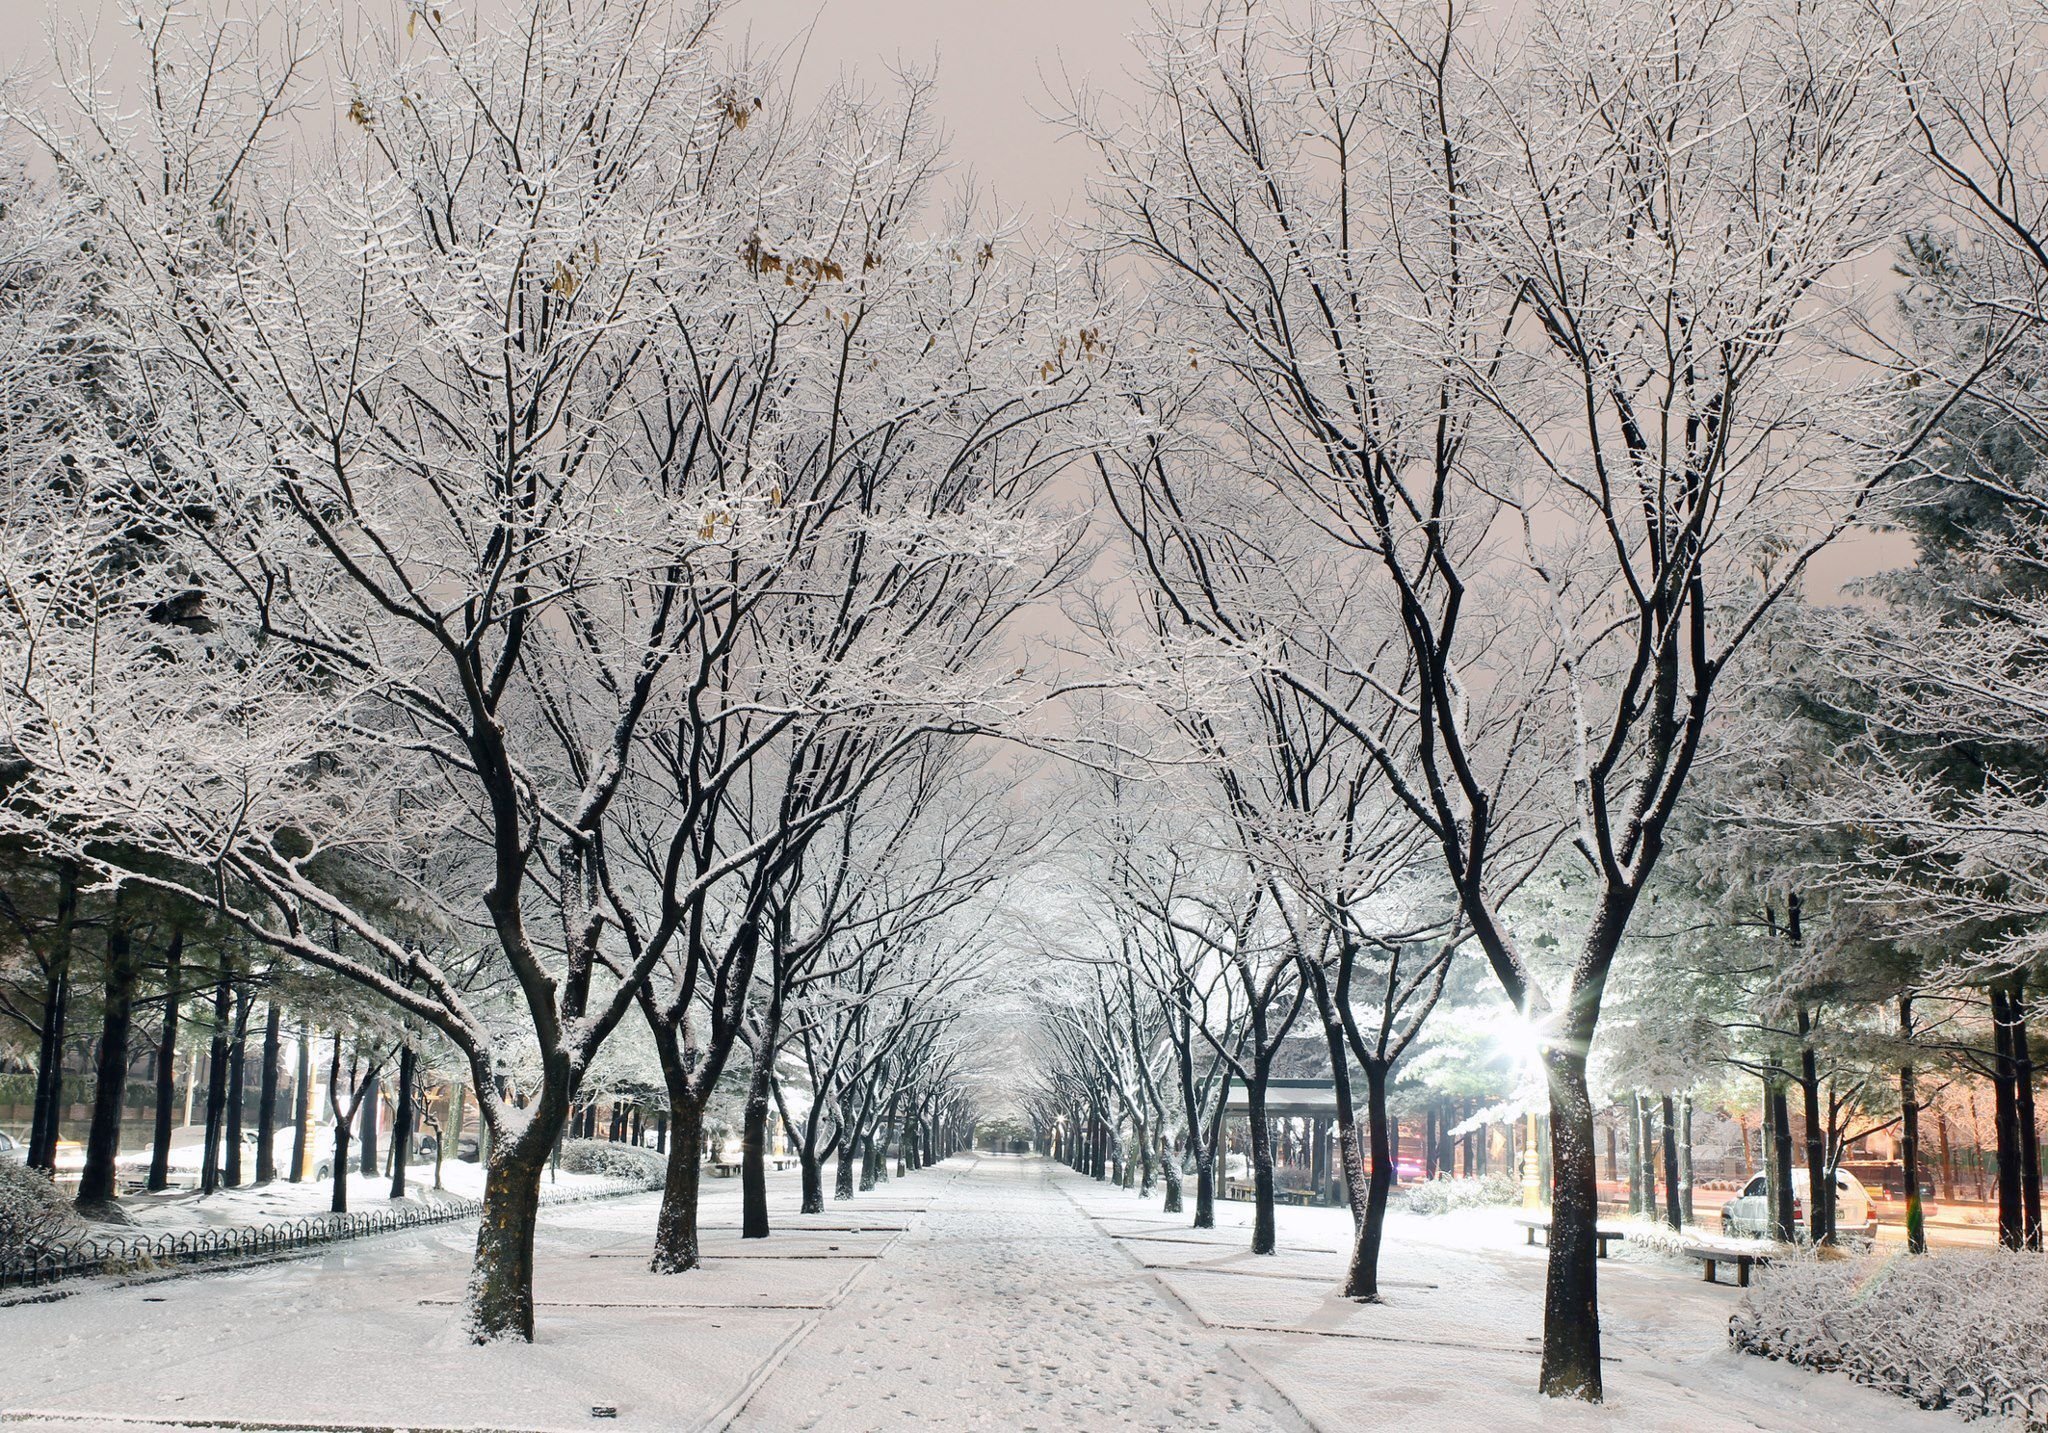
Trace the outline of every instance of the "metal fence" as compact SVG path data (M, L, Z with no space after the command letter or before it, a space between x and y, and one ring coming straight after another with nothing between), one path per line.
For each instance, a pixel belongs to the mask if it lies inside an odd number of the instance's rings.
M0 1253L0 1290L41 1286L84 1275L135 1273L280 1255L350 1239L479 1217L484 1206L480 1200L457 1196L428 1205L312 1216L253 1225L152 1235L95 1235L37 1249ZM636 1181L614 1180L600 1186L559 1193L543 1192L541 1205L545 1208L660 1190L662 1179Z

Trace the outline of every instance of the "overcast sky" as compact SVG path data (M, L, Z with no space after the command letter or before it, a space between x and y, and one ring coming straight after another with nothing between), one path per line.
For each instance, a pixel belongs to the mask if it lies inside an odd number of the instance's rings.
M1082 206L1090 155L1044 118L1070 82L1121 90L1136 58L1129 36L1148 22L1152 0L734 0L727 12L725 33L801 59L800 87L807 92L847 71L883 80L893 67L936 69L935 109L949 134L955 171L971 174L1009 210L1038 219ZM22 54L43 49L41 32L51 16L105 24L120 13L114 0L0 0L0 71L11 69ZM1818 596L1853 578L1909 560L1910 549L1901 539L1863 535L1824 556L1811 587ZM365 17L404 6L371 0L360 8Z

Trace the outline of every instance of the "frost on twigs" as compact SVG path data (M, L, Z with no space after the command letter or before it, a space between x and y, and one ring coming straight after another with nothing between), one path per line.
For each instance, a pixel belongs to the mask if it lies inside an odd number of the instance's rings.
M1927 1407L1952 1409L1967 1417L2016 1419L2029 1428L2048 1428L2048 1264L2037 1255L2002 1251L1957 1251L1934 1256L1897 1255L1888 1260L1821 1260L1810 1255L1780 1263L1763 1274L1729 1328L1736 1349L1821 1370L1834 1370Z
M1469 1178L1439 1176L1401 1191L1398 1197L1401 1207L1409 1213L1424 1215L1439 1215L1465 1209L1516 1204L1521 1198L1521 1183L1511 1175L1504 1173L1491 1173Z
M67 1200L46 1175L21 1163L0 1159L0 1258L43 1253L79 1229Z

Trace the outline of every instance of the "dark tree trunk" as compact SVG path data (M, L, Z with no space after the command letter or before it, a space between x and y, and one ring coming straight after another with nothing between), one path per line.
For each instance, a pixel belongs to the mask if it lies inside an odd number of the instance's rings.
M1647 1095L1639 1093L1635 1098L1638 1121L1638 1137L1635 1146L1642 1164L1642 1180L1644 1199L1642 1213L1652 1219L1658 1218L1659 1198L1658 1145L1653 1104Z
M2015 979L2009 1007L2013 1025L2012 1040L2016 1118L2020 1140L2021 1188L2024 1244L2027 1249L2039 1252L2043 1246L2042 1201L2042 1175L2034 1092L2034 1068L2031 1056L2024 973Z
M331 1194L330 1211L334 1213L346 1213L348 1204L349 1152L352 1122L346 1118L337 1118L334 1124L334 1142L331 1172Z
M1183 1181L1180 1150L1171 1142L1166 1139L1162 1128L1160 1136L1160 1166L1165 1189L1164 1202L1162 1212L1172 1214L1183 1213Z
M1247 1086L1247 1118L1254 1190L1254 1215L1250 1248L1253 1254L1274 1254L1277 1244L1274 1208L1273 1157L1270 1126L1265 1113L1265 1094L1266 1072L1257 1068Z
M177 1039L181 998L182 930L174 930L166 950L165 963L165 1007L155 1064L155 1098L152 1155L146 1186L152 1192L167 1189L169 1180L168 1166L176 1099L176 1073Z
M699 1194L702 1164L703 1106L686 1087L671 1079L669 1091L673 1125L661 1205L658 1213L651 1271L670 1275L697 1269L701 1259L698 1226Z
M291 1167L288 1178L291 1183L302 1182L307 1165L310 1116L311 1079L311 1034L309 1022L302 1021L298 1035L294 1095L294 1132Z
M381 1173L378 1143L380 1080L372 1073L359 1111L358 1146L358 1171L364 1175L374 1177Z
M1768 1100L1773 1162L1769 1180L1772 1202L1774 1234L1778 1241L1789 1243L1796 1237L1797 1214L1793 1174L1794 1154L1789 1115L1789 1098L1784 1080L1774 1080L1769 1083Z
M1663 1157L1666 1194L1666 1223L1675 1231L1683 1229L1683 1212L1679 1176L1676 1105L1671 1094L1664 1094L1661 1101Z
M1586 1085L1584 1044L1560 1043L1546 1048L1544 1059L1549 1093L1552 1201L1544 1312L1544 1337L1539 1389L1546 1396L1600 1401L1603 1395L1596 1258L1597 1196L1593 1113Z
M30 1134L26 1162L31 1167L53 1174L63 1107L62 1092L65 1026L70 988L70 972L77 905L76 867L72 862L59 862L59 888L51 949L45 969L45 984Z
M89 1209L111 1204L118 1194L117 1167L126 1082L134 996L138 972L120 896L116 894L106 930L102 1025L97 1058L93 1110L80 1186L75 1200L80 1208Z
M275 1001L267 1001L259 1080L256 1164L256 1179L259 1184L273 1182L276 1176L274 1155L281 1044L281 1016Z
M1953 1148L1945 1111L1936 1110L1937 1132L1939 1144L1943 1200L1952 1202L1955 1198Z
M402 1047L394 1103L394 1127L392 1133L390 1198L403 1200L407 1193L407 1168L413 1136L414 1090L417 1057L413 1048L409 1045Z
M1679 1100L1679 1125L1678 1166L1679 1200L1682 1223L1688 1226L1694 1222L1693 1115L1693 1102L1689 1094Z
M813 1150L806 1148L799 1152L801 1188L801 1212L805 1214L820 1214L824 1207L823 1180L821 1161Z
M1905 1222L1909 1254L1926 1253L1924 1217L1921 1198L1920 1133L1915 1062L1908 1056L1900 1067L1901 1129L1900 1154L1906 1213ZM1910 1052L1913 1038L1911 995L1902 995L1899 1000L1900 1033L1902 1045Z
M1999 1240L2008 1249L2023 1249L2026 1239L2017 1090L2017 1062L2014 1051L2015 1022L2008 990L2001 983L1991 990L1995 1053L1994 1078Z
M486 1173L484 1203L467 1297L468 1331L473 1342L481 1344L508 1338L531 1342L534 1327L532 1283L534 1236L545 1157L560 1129L549 1131L538 1121L517 1140L497 1140Z
M1630 1093L1625 1107L1628 1124L1629 1210L1632 1216L1640 1216L1645 1212L1646 1202L1643 1187L1644 1161L1642 1155L1642 1098L1640 1093Z
M764 1021L743 1113L742 1134L742 1238L755 1239L768 1238L771 1232L768 1208L767 1165L774 1033L769 1026L771 1018Z
M1378 1302L1377 1264L1383 1237L1384 1220L1392 1178L1393 1156L1388 1131L1387 1072L1384 1066L1370 1065L1365 1068L1371 1162L1369 1175L1360 1168L1352 1142L1345 1152L1345 1174L1353 1205L1360 1214L1355 1223L1354 1244L1343 1290L1348 1297L1366 1302ZM1347 1111L1344 1125L1350 1127ZM1362 1175L1365 1187L1359 1188Z
M245 1101L246 1045L246 1030L250 999L248 990L239 990L236 996L235 1011L228 1055L228 1085L224 1142L225 1183L230 1187L240 1187L244 1182L242 1143Z
M855 1131L842 1124L835 1171L834 1200L840 1201L853 1199L855 1192L854 1163L858 1156L859 1137Z
M202 1154L201 1189L203 1194L211 1194L219 1187L221 1143L228 1093L228 1061L231 989L227 975L224 971L215 986L212 1037L209 1045L207 1102L204 1131L205 1147Z
M1809 1174L1809 1200L1808 1221L1810 1238L1816 1246L1834 1241L1832 1183L1829 1166L1826 1127L1822 1118L1817 1053L1811 1040L1812 1020L1807 1008L1802 1002L1796 1010L1801 1043L1799 1083L1803 1102L1805 1156Z

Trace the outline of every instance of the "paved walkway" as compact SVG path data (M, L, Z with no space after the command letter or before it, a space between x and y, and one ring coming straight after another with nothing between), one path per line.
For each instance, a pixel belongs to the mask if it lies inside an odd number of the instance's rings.
M0 1433L22 1426L71 1433L429 1430L831 1433L890 1428L1331 1430L1361 1427L1484 1428L1500 1433L1800 1433L1836 1425L1871 1433L1947 1433L1961 1423L1841 1379L1732 1353L1725 1331L1738 1291L1703 1284L1691 1268L1625 1256L1602 1265L1601 1298L1609 1370L1606 1406L1559 1405L1535 1396L1544 1251L1526 1247L1504 1211L1390 1219L1381 1305L1359 1306L1333 1293L1350 1229L1346 1210L1282 1208L1278 1254L1249 1255L1246 1205L1219 1204L1215 1230L1044 1160L965 1155L804 1216L794 1171L772 1176L773 1239L741 1240L738 1180L710 1180L704 1194L705 1267L682 1277L647 1271L657 1199L649 1195L544 1210L536 1248L537 1339L532 1345L470 1346L458 1313L475 1227L462 1222L328 1247L315 1256L167 1281L83 1279L60 1287L56 1302L0 1305Z
M734 1428L860 1430L915 1426L1041 1429L1148 1428L1302 1429L1307 1426L1214 1334L1207 1331L1062 1191L1056 1167L1043 1160L975 1157L931 1194L924 1219L893 1246L792 1350L735 1417Z

